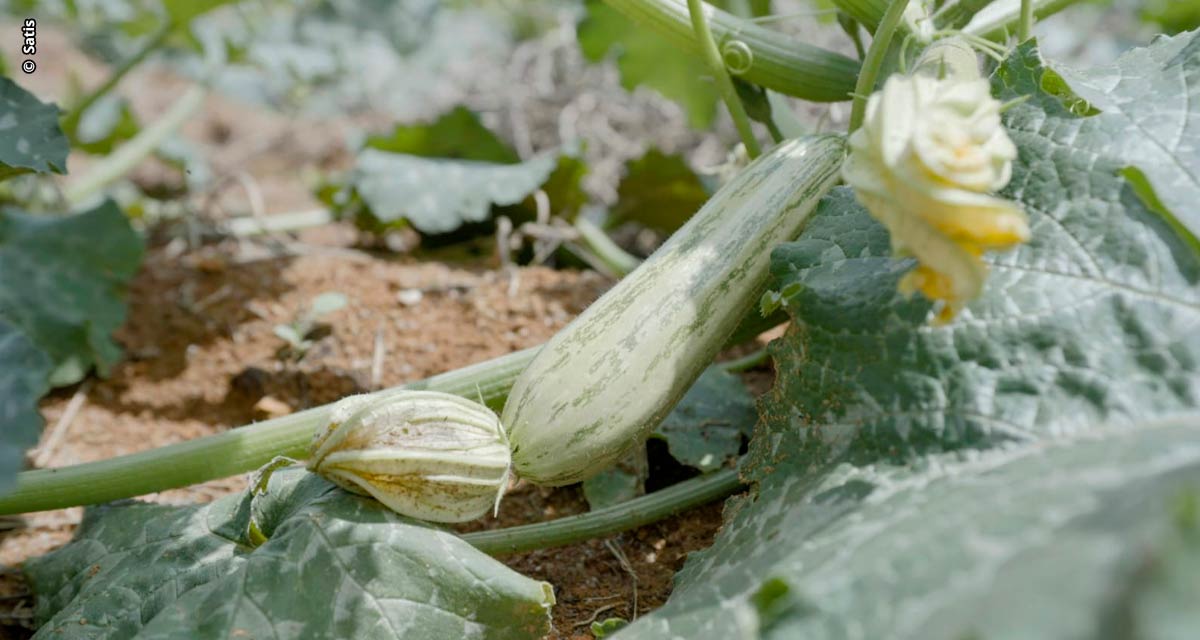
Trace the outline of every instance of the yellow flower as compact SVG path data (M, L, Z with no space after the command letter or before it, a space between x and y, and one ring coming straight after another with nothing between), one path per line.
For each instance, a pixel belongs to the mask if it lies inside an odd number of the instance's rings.
M918 291L941 304L937 319L947 321L981 292L988 270L980 257L984 251L1008 248L1029 239L1027 218L1017 203L988 194L1007 185L1017 150L1000 123L1000 103L991 96L987 80L895 75L889 78L882 89L869 98L864 125L849 138L850 154L842 170L845 181L855 188L858 199L889 230L894 253L914 256L920 264L899 283L903 293Z

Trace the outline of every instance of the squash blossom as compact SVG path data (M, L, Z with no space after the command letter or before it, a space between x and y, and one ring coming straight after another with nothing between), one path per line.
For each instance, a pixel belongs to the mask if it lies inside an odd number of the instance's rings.
M507 437L495 413L487 407L454 395L428 391L397 391L380 394L365 394L344 398L332 407L327 425L315 432L307 468L351 492L372 497L402 515L437 522L462 522L477 518L498 506L510 476L511 458Z
M1017 203L988 194L1007 185L1017 150L1000 123L1000 103L991 96L988 82L980 78L937 78L926 75L892 76L868 101L864 124L849 138L850 154L843 168L843 179L856 190L858 200L889 230L894 253L914 256L919 264L900 281L899 289L907 294L917 291L942 304L936 320L946 322L981 292L988 271L980 256L984 251L1009 248L1030 238L1027 218Z

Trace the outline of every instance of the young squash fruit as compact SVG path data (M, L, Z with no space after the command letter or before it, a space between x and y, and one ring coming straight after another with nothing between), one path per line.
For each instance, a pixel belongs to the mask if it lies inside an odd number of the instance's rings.
M647 260L554 337L542 349L516 381L500 418L510 440L514 472L537 484L556 486L579 482L607 468L644 439L669 412L718 352L748 310L756 304L766 283L771 248L796 236L819 200L836 182L844 155L843 139L833 136L815 136L786 141L752 163L724 186L681 228Z

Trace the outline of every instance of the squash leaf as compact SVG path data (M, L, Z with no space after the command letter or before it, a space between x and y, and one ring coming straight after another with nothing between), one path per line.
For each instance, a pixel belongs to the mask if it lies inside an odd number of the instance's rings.
M650 149L642 156L627 163L625 173L618 186L618 201L609 213L614 223L636 221L646 226L668 234L676 230L695 214L709 198L710 194L703 181L688 165L685 159L677 154L666 154L656 149Z
M365 147L388 152L434 158L455 159L505 164L517 163L520 159L513 150L482 124L475 113L463 106L458 106L428 124L397 124L389 134L369 137Z
M704 473L718 470L736 458L751 433L757 418L753 397L739 377L724 370L720 364L708 367L663 421L649 437L666 442L668 454L678 462ZM593 510L630 500L644 494L644 483L649 472L646 449L642 448L627 456L620 463L582 482L583 495Z
M0 179L28 172L65 174L69 143L59 126L59 112L55 105L42 102L7 77L0 77Z
M488 221L497 207L511 207L506 213L521 220L536 217L536 205L531 198L539 189L547 192L552 214L571 220L586 200L580 181L588 169L577 145L568 145L558 151L546 152L522 162L516 153L481 123L474 113L460 105L430 123L399 124L389 134L369 137L343 190L327 184L325 199L344 216L353 214L361 226L374 230L408 222L420 232L432 235L452 232L464 225Z
M452 533L394 514L373 500L348 493L301 469L275 471L261 496L249 491L204 505L178 507L137 503L90 508L72 543L24 565L37 597L35 616L43 625L35 638L312 638L443 638L524 639L547 633L554 596L549 584L525 578L477 550Z
M78 382L94 365L103 376L122 354L110 335L125 319L126 309L123 297L126 286L139 268L143 253L142 241L119 208L111 200L83 213L62 217L35 216L14 210L0 210L0 318L20 329L32 343L49 355L54 365L49 380L53 387Z
M38 399L48 390L47 379L51 364L48 357L34 345L17 328L0 318L0 381L0 478L0 494L13 488L15 475L22 468L25 450L37 443L43 420L38 410Z
M720 469L737 456L745 440L749 438L757 417L753 398L739 377L725 371L719 365L707 368L668 416L655 430L651 437L664 440L672 457L681 463L704 472Z
M698 55L683 51L651 30L635 23L600 0L587 0L585 18L577 25L577 35L582 51L587 59L593 62L601 62L610 52L614 55L624 89L632 90L641 84L680 104L685 111L692 126L698 129L706 129L713 122L718 93L703 59Z
M519 164L502 164L426 158L411 155L390 153L369 148L360 152L352 180L356 191L378 221L385 224L406 220L419 231L428 234L448 233L465 224L481 222L490 219L493 206L512 206L520 203L539 189L551 176L558 164L557 154L543 154Z
M1001 99L1026 98L1007 109L1005 122L1020 152L1006 196L1022 203L1030 217L1033 240L1012 252L987 256L993 270L984 294L947 327L927 324L928 301L898 295L895 284L913 262L891 257L887 234L843 187L827 195L799 240L776 249L771 266L795 323L773 347L778 383L759 405L762 416L742 472L757 490L726 507L728 520L711 549L689 559L666 606L619 633L620 638L700 637L779 638L1031 638L1097 637L1119 629L1124 637L1147 637L1196 627L1196 609L1185 594L1195 590L1197 553L1195 505L1200 489L1200 260L1185 232L1147 207L1121 170L1130 164L1098 117L1078 116L1042 87L1046 69L1033 43L1025 43L1002 64L992 80ZM1171 159L1189 172L1200 172L1197 156L1182 152ZM1150 48L1180 48L1179 40L1161 40Z
M1152 192L1178 222L1188 229L1193 239L1200 238L1200 210L1195 206L1200 196L1200 127L1200 39L1196 33L1161 39L1152 46L1127 52L1111 66L1082 71L1063 68L1057 69L1072 91L1100 113L1092 120L1082 124L1080 134L1086 136L1108 136L1111 148L1105 154L1123 160L1126 166L1135 168L1143 174Z

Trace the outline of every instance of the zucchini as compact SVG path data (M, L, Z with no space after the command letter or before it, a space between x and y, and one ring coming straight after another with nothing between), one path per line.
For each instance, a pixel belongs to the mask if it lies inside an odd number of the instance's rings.
M723 345L745 314L760 298L767 278L770 252L775 245L795 237L818 201L836 182L844 155L844 140L834 136L814 136L787 141L749 165L720 190L654 254L549 341L515 382L500 419L508 433L515 473L535 483L554 486L576 483L609 467L644 438L666 416Z

